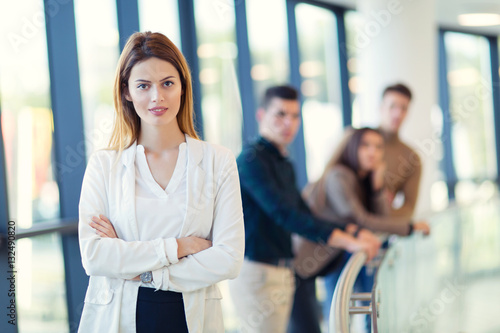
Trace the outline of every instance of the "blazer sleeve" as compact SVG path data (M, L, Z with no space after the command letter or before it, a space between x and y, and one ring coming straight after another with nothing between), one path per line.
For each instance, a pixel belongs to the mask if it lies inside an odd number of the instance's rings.
M157 269L177 262L177 243L175 238L163 239L159 238L151 241L126 241L119 239L103 238L97 235L94 229L89 226L92 217L101 214L109 217L109 205L108 196L110 165L111 156L106 156L109 152L102 151L93 154L89 160L83 181L79 206L79 242L83 266L88 276L103 276L117 278L131 279L144 272ZM115 226L120 223L125 223L125 221L112 221Z
M244 241L245 243L242 204L238 172L234 156L228 151L224 165L220 174L215 197L212 233L212 247L182 259L176 264L153 272L153 283L157 289L187 292L207 287L223 280L235 278L239 273L244 255Z
M325 187L327 199L334 210L343 218L349 218L355 223L362 227L374 231L378 231L392 233L400 235L408 235L409 231L409 219L405 218L399 218L374 214L366 210L355 190L356 179L353 173L343 169L338 168L331 171L327 177Z

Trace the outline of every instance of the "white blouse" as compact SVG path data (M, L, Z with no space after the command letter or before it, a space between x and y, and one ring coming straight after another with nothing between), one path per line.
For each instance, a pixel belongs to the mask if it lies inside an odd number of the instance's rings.
M187 207L187 143L184 142L179 145L179 151L177 161L171 178L165 190L156 182L149 168L143 145L137 145L136 152L135 166L136 180L136 219L138 224L139 240L144 241L153 240L159 237L164 239L173 238L179 238ZM156 282L161 277L156 273L153 277L153 283L141 283L141 286L153 288L159 288L159 284L154 284L156 276Z

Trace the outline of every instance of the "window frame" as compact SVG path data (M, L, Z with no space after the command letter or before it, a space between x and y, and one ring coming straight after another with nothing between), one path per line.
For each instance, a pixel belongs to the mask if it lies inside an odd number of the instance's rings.
M441 168L444 172L445 176L445 180L448 190L448 196L451 202L456 199L456 186L459 181L454 164L453 153L452 130L451 122L446 120L450 118L450 92L447 78L448 72L448 56L445 43L445 36L447 32L458 33L486 38L489 45L490 68L494 124L497 171L497 179L481 179L484 180L493 180L500 187L500 82L499 63L498 36L473 32L461 29L455 29L439 27L438 32L438 57L439 61L438 74L439 76L438 80L439 102L443 117L443 125L441 138L443 145L443 158L441 162Z

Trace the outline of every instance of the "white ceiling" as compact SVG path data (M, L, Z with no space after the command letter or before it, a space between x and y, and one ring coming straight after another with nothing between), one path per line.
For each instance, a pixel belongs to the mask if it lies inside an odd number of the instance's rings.
M472 13L493 13L500 14L500 0L433 0L436 4L436 10L437 22L440 27L458 29L466 31L488 34L500 35L500 25L488 27L469 27L459 26L457 18L459 14ZM356 4L358 0L318 0L327 3L334 4L349 8L356 8ZM363 0L367 2L371 0Z

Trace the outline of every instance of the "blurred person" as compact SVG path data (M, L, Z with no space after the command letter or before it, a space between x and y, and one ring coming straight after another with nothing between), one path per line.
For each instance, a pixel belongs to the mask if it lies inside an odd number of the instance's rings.
M114 96L116 120L108 149L95 152L89 159L82 186L79 208L79 239L83 265L90 278L78 332L147 332L224 332L220 295L217 282L236 277L240 269L244 253L244 229L238 173L235 158L228 149L199 140L193 124L193 104L191 76L186 60L176 46L161 33L137 32L130 37L122 52L115 77Z
M358 227L352 224L347 226L314 217L303 200L296 185L294 169L288 157L287 147L293 142L300 125L300 104L297 91L290 86L275 86L267 89L256 115L259 125L259 139L244 148L237 160L243 205L245 232L245 258L240 275L229 283L232 298L244 332L273 333L285 332L288 322L292 305L295 286L292 265L293 254L290 233L295 232L314 242L321 242L330 247L342 248L349 252L366 251L369 260L374 257L380 246L378 239L369 231L363 230L354 237Z
M313 213L322 218L346 223L354 223L361 227L376 232L380 232L405 236L417 230L429 235L430 229L426 222L414 222L408 217L391 216L384 179L385 168L384 153L384 139L382 133L376 129L366 128L347 130L344 140L329 160L322 175L319 180L307 186L304 190L303 195ZM338 258L338 253L323 256L322 264L318 264L317 270L324 268L334 260L334 270L326 274L324 278L326 293L326 297L323 307L323 313L325 320L329 318L330 308L335 288L342 269L351 255L344 252ZM300 267L313 253L317 253L322 245L315 244L303 238L298 238L294 244L297 252L295 266ZM356 280L355 290L361 292L371 292L373 284L373 275L368 273L364 266ZM299 272L306 279L315 272Z
M399 133L402 125L407 116L412 96L410 89L404 84L399 83L389 86L383 91L380 109L381 120L379 128L385 139L385 155L386 169L384 179L386 187L391 205L391 215L409 218L413 216L418 196L421 176L421 160L417 153L410 147L400 140ZM401 195L403 201L400 207L394 208L392 204L397 194Z

